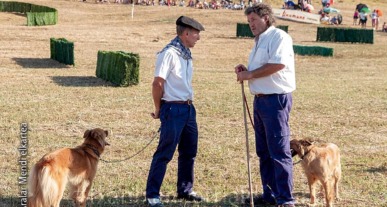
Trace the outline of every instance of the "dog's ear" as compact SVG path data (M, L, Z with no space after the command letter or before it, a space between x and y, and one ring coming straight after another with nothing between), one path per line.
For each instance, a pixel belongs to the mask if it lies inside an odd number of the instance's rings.
M109 134L107 130L104 131L106 136L105 137L103 140L104 140L105 146L109 146L110 145L106 140L106 138L108 135Z
M309 146L313 144L309 141L307 140L306 140L301 140L299 141L302 146Z
M90 136L91 130L86 130L84 134L83 138L86 138Z
M298 154L300 158L304 156L304 151L302 143L303 140L300 140L294 139L290 141L290 146L292 154L292 158L293 157Z
M106 146L111 145L105 140L108 135L108 131L107 130L103 130L98 128L99 129L94 129L92 133L92 137L98 141L100 145L100 146L104 148Z

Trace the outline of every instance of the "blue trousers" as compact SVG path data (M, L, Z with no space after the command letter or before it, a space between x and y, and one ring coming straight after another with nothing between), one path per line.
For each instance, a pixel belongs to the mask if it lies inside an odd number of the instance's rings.
M292 173L293 164L290 149L290 128L288 122L292 104L292 96L290 92L289 94L277 94L258 97L255 97L254 102L254 118L255 130L256 152L259 158L261 179L263 187L263 199L270 201L275 201L279 204L294 204L294 199L292 195L293 182Z
M167 169L167 165L171 160L177 147L179 152L178 161L177 190L177 195L191 193L192 191L194 180L194 163L197 152L198 140L198 131L196 119L196 111L193 105L170 103L163 103L160 110L160 118L161 124L159 144L155 153L154 153L148 177L146 189L146 198L159 198L160 194L160 189Z

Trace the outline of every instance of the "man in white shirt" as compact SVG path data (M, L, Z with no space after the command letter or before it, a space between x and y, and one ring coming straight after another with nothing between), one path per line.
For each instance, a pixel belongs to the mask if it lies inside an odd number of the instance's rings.
M185 16L180 16L176 22L176 29L177 35L162 51L158 53L152 88L152 94L154 102L155 110L151 115L156 119L160 119L161 124L159 146L154 154L149 172L146 189L146 195L147 201L150 207L163 207L160 198L160 189L167 169L167 165L172 158L177 146L179 154L178 161L177 190L177 198L192 201L202 201L203 197L198 196L193 190L194 176L194 163L197 152L198 142L198 131L196 119L196 111L192 102L193 98L192 79L193 69L192 58L190 48L193 48L198 40L200 40L200 31L204 31L204 27L200 23L193 19Z
M292 91L296 89L293 44L292 38L285 32L272 26L275 22L272 10L267 4L258 4L245 10L245 14L249 23L250 28L255 37L255 44L251 51L249 58L248 67L240 64L235 67L235 72L237 75L237 81L241 81L248 80L250 91L254 96L254 123L256 147L256 152L260 161L260 169L263 192L262 196L254 198L254 204L276 204L282 207L294 207L295 202L292 193L293 184L292 171L292 159L290 149L290 136L289 117L292 104Z

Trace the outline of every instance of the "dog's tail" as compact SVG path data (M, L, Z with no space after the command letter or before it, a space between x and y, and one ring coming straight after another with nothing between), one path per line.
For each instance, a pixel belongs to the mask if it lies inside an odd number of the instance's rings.
M28 180L28 207L41 207L54 206L58 202L59 194L59 190L57 182L52 177L53 170L49 164L43 161L36 164L31 171Z

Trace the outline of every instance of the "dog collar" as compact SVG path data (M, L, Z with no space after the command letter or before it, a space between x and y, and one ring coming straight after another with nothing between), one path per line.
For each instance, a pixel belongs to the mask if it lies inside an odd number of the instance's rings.
M100 158L100 154L98 150L93 146L89 144L85 144L85 146L92 150L98 158Z
M310 150L306 152L301 158L302 161L306 155L310 152Z
M301 162L301 160L302 162L304 158L310 151L311 150L308 151L302 156L300 160L295 163L292 164L295 165Z

